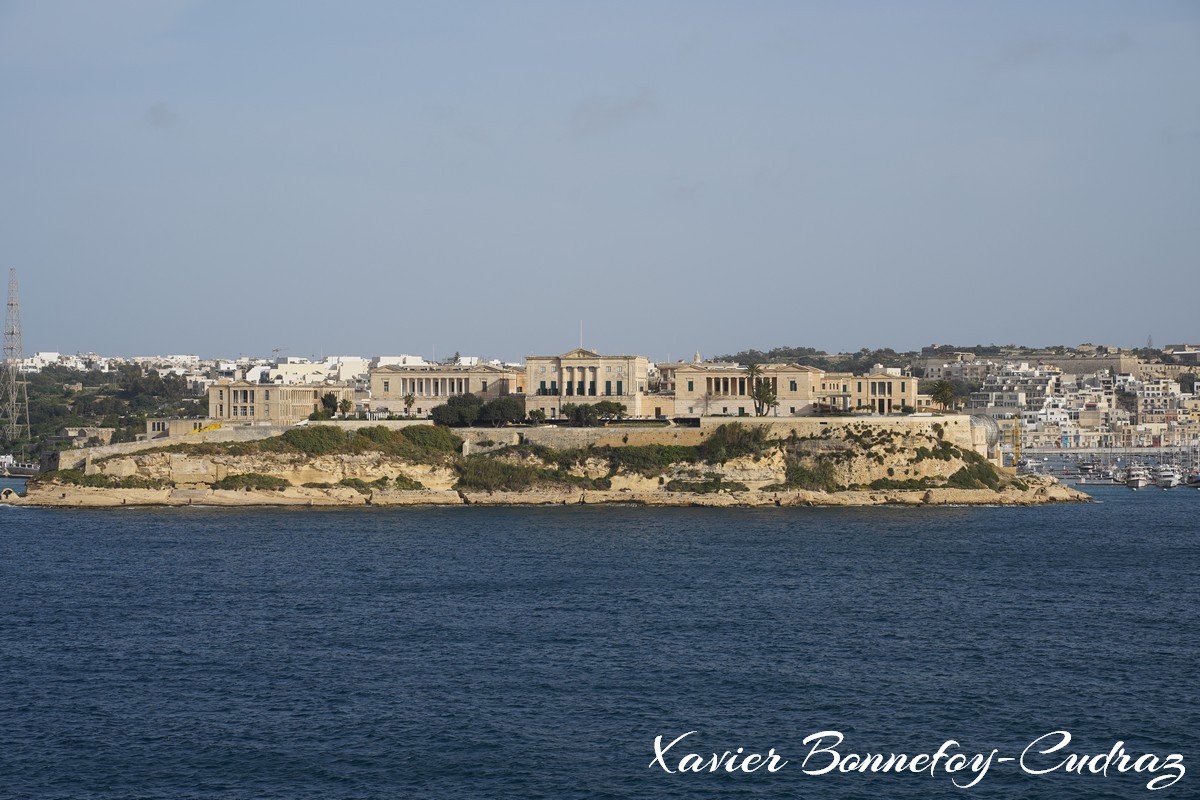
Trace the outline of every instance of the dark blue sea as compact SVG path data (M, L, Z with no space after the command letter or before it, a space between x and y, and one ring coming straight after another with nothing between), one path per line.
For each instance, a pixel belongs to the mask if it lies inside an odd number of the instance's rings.
M1096 489L1099 503L1045 508L683 509L626 508L275 510L206 509L63 511L0 507L0 798L1061 798L1200 797L1200 491ZM839 731L837 754L933 754L949 739L966 755L999 753L974 788L956 788L971 772L805 774L808 735ZM1056 731L1070 731L1072 742L1054 754L1030 757L1031 768L1051 768L1071 754L1098 756L1123 741L1126 755L1181 756L1187 773L1170 787L1150 794L1146 783L1166 772L1024 772L1018 757L1033 741ZM669 741L694 730L661 759L674 769L686 753L769 752L788 760L778 771L669 773L655 763L655 736ZM835 756L817 754L806 763L814 771Z

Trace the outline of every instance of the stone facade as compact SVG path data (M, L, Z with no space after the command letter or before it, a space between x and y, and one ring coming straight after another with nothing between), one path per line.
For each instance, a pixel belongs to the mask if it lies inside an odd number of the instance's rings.
M649 362L644 356L628 355L607 356L580 348L558 356L528 356L526 360L526 413L541 409L549 419L561 418L563 405L606 401L619 402L625 407L627 416L635 418L656 416L656 408L664 416L674 412L663 398L656 402L647 397Z
M397 415L409 414L427 419L435 407L445 404L450 397L470 393L486 400L525 392L525 373L518 369L512 369L483 364L467 366L422 364L418 365L390 365L371 370L371 411L384 411ZM406 409L404 398L410 394L414 397L412 406Z
M756 413L752 396L753 387L747 366L731 363L705 362L675 365L665 371L675 388L676 413L681 416L703 416L716 415L751 416ZM767 413L772 416L794 416L812 413L815 396L814 385L824 373L816 368L795 364L762 364L760 381L770 382L775 391L778 405Z
M252 424L285 425L305 420L313 413L322 410L321 398L328 393L334 394L339 403L344 399L354 402L354 391L352 387L327 384L300 384L294 385L262 384L243 381L217 382L209 388L209 419L214 422Z

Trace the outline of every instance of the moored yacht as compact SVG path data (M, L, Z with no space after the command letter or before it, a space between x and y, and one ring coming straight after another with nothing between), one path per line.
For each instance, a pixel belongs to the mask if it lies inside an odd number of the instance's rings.
M1134 489L1138 489L1146 487L1153 481L1149 470L1144 466L1135 464L1130 467L1127 473L1125 482L1128 487Z
M1167 464L1162 464L1157 467L1154 474L1155 483L1161 488L1166 489L1177 487L1184 482L1184 478L1183 474L1179 468L1173 465Z

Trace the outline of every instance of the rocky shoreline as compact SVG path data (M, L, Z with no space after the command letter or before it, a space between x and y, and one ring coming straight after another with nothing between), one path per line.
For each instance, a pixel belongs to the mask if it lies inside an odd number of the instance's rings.
M519 492L498 492L450 490L377 490L366 494L346 487L316 488L292 487L280 490L221 490L202 485L157 489L99 488L51 484L31 486L26 496L13 495L0 501L17 506L52 508L173 507L189 506L236 507L345 507L598 505L609 504L684 507L832 507L892 505L911 506L983 505L994 506L1028 506L1054 503L1091 501L1090 496L1062 484L1052 478L1040 477L1028 480L1026 490L1009 486L1003 490L939 488L920 490L853 490L834 492L797 490L781 491L722 491L704 494L686 492L573 489L532 490Z

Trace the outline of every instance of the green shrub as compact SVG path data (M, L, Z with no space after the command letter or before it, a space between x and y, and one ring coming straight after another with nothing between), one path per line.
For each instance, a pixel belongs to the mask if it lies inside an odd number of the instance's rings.
M747 485L733 481L725 481L718 475L713 474L703 481L692 481L672 480L666 483L666 490L673 492L687 492L701 494L713 493L721 491L748 491Z
M744 455L761 453L767 444L766 429L760 425L749 426L735 422L721 425L697 448L701 458L710 463L719 464Z
M487 457L472 457L460 460L456 466L459 477L455 488L486 491L523 491L533 487L539 476L538 468L522 465L517 465Z
M788 488L815 491L838 491L842 487L836 482L834 464L827 457L819 457L808 464L804 463L798 460L789 460L787 464L785 486Z
M434 452L451 453L460 452L463 440L444 427L424 426L412 426L401 429L400 433L404 438L426 450Z
M332 488L333 484L326 482L307 482L302 484L304 488L327 489Z
M292 428L284 432L279 438L285 444L310 456L321 455L337 452L345 448L348 436L341 430L332 426L301 426Z
M372 493L373 489L372 485L359 478L346 478L339 481L338 485L355 489L361 494L368 495Z
M394 483L396 488L402 490L424 490L426 487L421 483L402 474L396 477Z
M71 485L93 488L146 489L158 489L168 487L168 482L163 480L144 478L136 475L120 478L114 476L99 474L85 475L82 471L74 469L44 472L34 480L28 482L36 486L41 483Z
M636 445L632 446L597 448L592 454L607 458L613 471L623 468L629 472L655 478L679 463L694 462L700 460L699 449L695 447L672 445Z
M246 474L228 475L213 484L213 489L230 490L258 490L277 491L285 489L291 486L290 482L283 478L257 473L244 473Z

